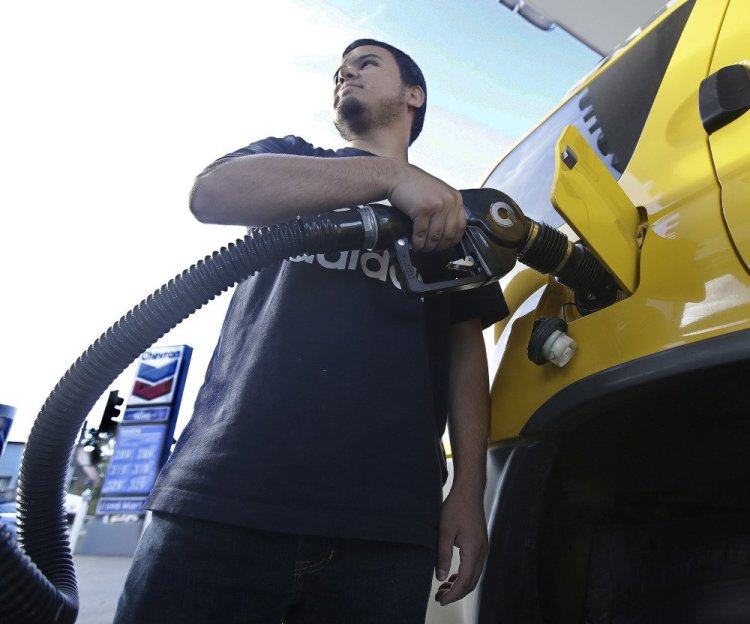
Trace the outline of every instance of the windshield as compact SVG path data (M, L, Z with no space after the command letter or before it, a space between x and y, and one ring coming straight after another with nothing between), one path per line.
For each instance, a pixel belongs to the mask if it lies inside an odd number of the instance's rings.
M550 195L555 166L555 145L565 127L572 124L580 131L616 180L620 178L632 156L665 72L693 5L694 0L680 6L631 48L612 63L583 89L575 94L533 131L502 160L488 177L485 186L499 189L511 196L529 217L558 228L564 221L551 204Z

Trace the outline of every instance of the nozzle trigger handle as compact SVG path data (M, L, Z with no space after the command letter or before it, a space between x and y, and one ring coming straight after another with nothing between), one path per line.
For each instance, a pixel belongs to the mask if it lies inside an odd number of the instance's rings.
M483 274L475 274L465 277L426 283L421 280L418 272L411 259L410 245L408 236L399 239L394 243L393 248L397 261L399 270L399 277L403 290L410 295L417 296L447 293L480 286L487 281L487 276Z

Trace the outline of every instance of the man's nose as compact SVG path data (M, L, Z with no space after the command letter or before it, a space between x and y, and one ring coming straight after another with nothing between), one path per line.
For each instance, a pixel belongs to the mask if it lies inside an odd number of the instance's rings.
M339 72L338 80L340 84L346 81L346 80L350 80L356 77L356 72L354 68L350 67L342 67Z

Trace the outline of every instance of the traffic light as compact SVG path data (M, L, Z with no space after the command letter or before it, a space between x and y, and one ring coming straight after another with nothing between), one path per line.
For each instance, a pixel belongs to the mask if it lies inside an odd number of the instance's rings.
M120 398L118 391L115 390L110 392L104 411L99 428L99 434L111 434L115 432L119 421L115 420L120 416L120 407L124 400L121 396Z

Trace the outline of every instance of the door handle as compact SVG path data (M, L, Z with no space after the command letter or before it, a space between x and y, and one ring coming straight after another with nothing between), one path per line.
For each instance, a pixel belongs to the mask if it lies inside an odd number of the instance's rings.
M710 75L701 82L699 90L699 108L702 124L708 134L712 133L733 121L750 109L750 67L742 62L724 67Z

